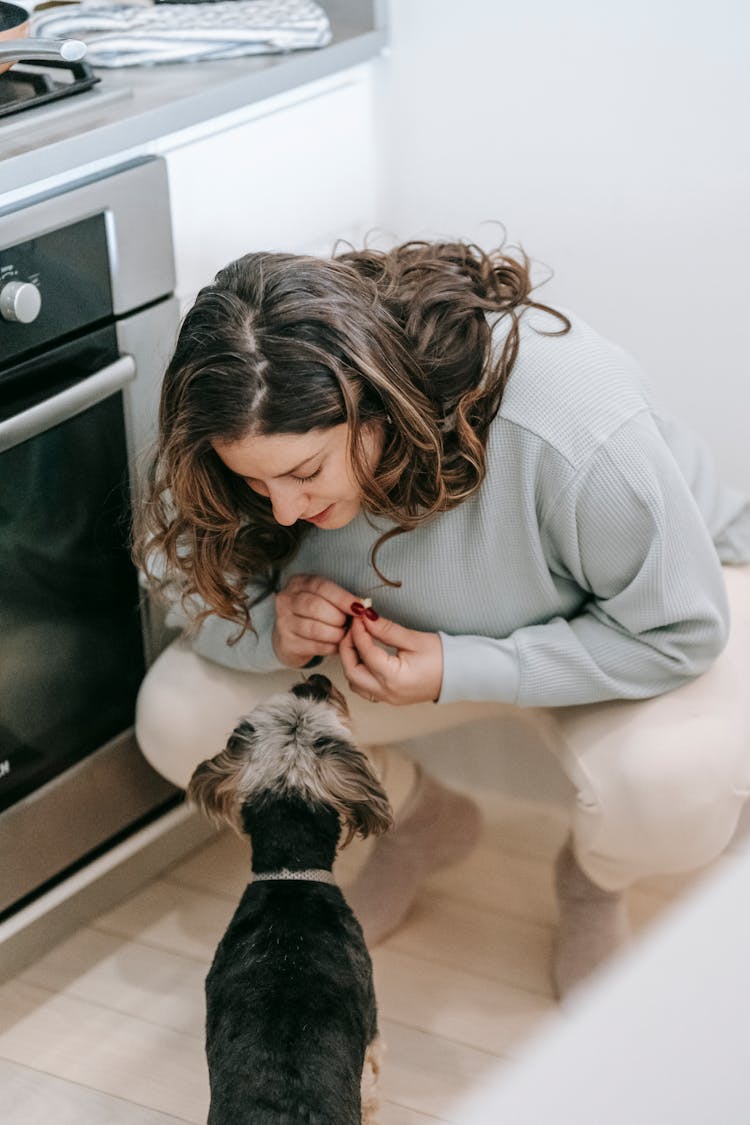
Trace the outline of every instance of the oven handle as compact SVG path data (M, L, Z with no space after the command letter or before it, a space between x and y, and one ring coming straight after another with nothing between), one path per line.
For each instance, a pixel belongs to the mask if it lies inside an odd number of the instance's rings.
M137 371L135 360L131 355L124 355L116 361L52 397L0 423L0 452L5 451L71 418L102 401L134 379Z

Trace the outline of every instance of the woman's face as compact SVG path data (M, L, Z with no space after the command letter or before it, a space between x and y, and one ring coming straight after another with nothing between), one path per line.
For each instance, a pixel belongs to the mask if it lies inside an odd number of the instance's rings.
M361 505L360 492L353 474L348 449L349 426L345 423L328 429L314 429L305 434L251 435L234 442L213 441L213 448L227 468L245 480L249 487L271 501L275 522L288 526L301 519L328 530L344 527L359 513ZM369 469L375 470L382 450L383 436L380 427L368 426L362 430Z

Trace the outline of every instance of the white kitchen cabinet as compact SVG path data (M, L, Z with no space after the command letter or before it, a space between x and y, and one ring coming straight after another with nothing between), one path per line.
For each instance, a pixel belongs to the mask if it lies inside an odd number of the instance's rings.
M227 262L255 249L330 254L338 237L360 242L374 221L376 193L371 78L369 66L361 67L256 105L179 136L167 138L160 148L168 163L175 244L178 297L185 303Z

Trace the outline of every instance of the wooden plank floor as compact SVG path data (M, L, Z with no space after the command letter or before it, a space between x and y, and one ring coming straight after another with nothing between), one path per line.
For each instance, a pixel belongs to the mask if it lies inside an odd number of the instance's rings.
M249 876L247 846L224 832L113 910L102 915L0 989L0 1073L4 1125L159 1125L206 1122L208 1087L203 1048L203 980L216 946ZM551 882L552 860L567 831L558 807L513 801L495 794L477 796L486 818L481 843L466 861L437 873L427 883L404 927L373 953L381 1026L386 1043L382 1088L382 1125L411 1125L451 1121L450 1106L497 1065L507 1065L527 1039L546 1022L564 1018L550 996L548 963L555 913ZM656 880L632 893L629 902L637 931L644 929L691 880ZM338 876L344 887L365 854L355 843L340 861Z

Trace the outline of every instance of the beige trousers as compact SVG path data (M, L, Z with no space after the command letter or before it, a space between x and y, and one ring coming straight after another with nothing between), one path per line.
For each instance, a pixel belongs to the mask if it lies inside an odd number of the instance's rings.
M733 617L728 646L706 674L672 692L643 701L621 701L554 709L524 709L493 703L418 704L402 707L368 703L348 690L338 658L327 658L319 668L347 695L356 735L363 746L387 746L475 720L512 715L532 723L573 783L576 793L572 816L573 843L580 865L594 882L609 890L620 890L646 875L690 870L712 861L731 840L744 802L750 792L750 566L723 568ZM198 762L219 752L239 717L272 693L288 689L302 674L295 669L260 675L229 670L195 655L184 640L177 640L162 653L147 674L138 698L136 732L142 751L157 771L183 788ZM394 811L402 804L414 774L409 760L391 753L380 767Z

